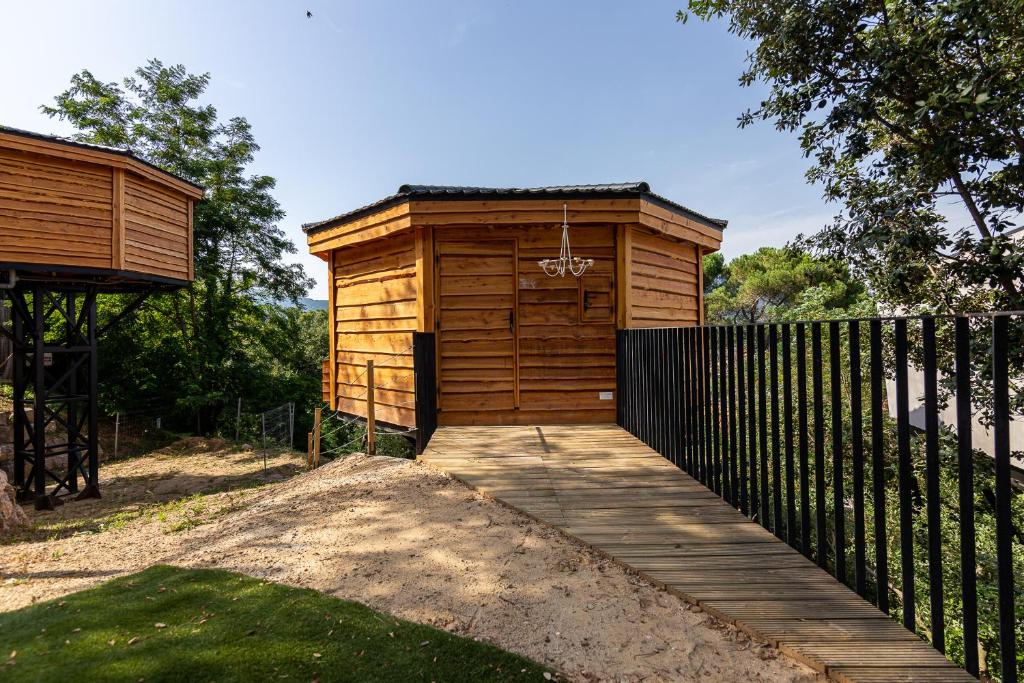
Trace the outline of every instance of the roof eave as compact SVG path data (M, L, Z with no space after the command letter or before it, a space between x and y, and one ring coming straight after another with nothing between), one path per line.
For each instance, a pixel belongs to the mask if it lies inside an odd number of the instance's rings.
M326 220L302 224L302 230L308 236L336 227L413 200L422 201L524 201L522 202L564 199L646 199L664 208L708 227L722 231L727 225L727 220L711 218L695 212L650 191L620 191L598 192L581 190L539 195L525 195L521 193L470 193L443 195L421 195L406 193L391 195L359 209Z

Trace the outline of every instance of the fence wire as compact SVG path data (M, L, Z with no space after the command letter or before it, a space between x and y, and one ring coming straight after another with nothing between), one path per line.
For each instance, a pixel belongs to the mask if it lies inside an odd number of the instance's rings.
M162 409L156 408L146 410L118 412L106 419L112 423L112 429L108 426L109 437L109 447L113 458L140 454L160 444L165 438L164 425L165 415Z
M286 446L291 447L294 441L294 422L295 410L294 403L289 402L260 413L261 433L264 451L270 445Z

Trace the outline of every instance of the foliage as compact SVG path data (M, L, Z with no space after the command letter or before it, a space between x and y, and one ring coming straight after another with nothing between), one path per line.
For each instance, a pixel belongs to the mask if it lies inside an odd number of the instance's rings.
M823 185L826 198L846 205L835 221L805 243L849 262L856 273L868 276L874 292L885 302L918 311L1021 310L1024 306L1019 275L1024 271L1024 248L1007 235L1024 211L1024 7L1019 0L944 0L876 2L840 0L806 3L783 0L689 0L689 10L678 13L682 21L692 14L704 20L727 16L729 31L754 42L740 85L767 84L770 90L759 107L740 116L741 127L760 120L773 122L779 130L799 132L801 148L812 161L807 178Z
M489 645L395 618L353 602L341 600L307 589L294 588L217 570L189 570L157 565L135 575L115 579L98 587L0 615L0 629L5 635L4 670L19 680L63 681L71 666L76 677L85 680L208 681L245 681L279 679L354 681L406 681L410 680L489 681L541 680L545 670L536 663Z
M711 323L753 323L792 318L793 313L820 309L824 312L836 309L844 310L867 299L863 285L852 278L847 267L838 261L816 258L803 251L764 247L751 254L742 255L727 263L718 253L705 257L704 263L706 319Z
M258 149L248 121L240 116L221 122L214 106L200 102L211 77L191 74L181 65L167 67L153 59L119 84L101 82L85 69L71 78L71 86L42 111L70 122L80 131L76 138L88 142L126 147L162 168L207 188L204 199L194 207L195 283L182 290L153 297L145 309L104 338L101 345L103 391L111 403L127 408L154 401L174 403L188 426L206 434L215 431L224 406L232 396L244 395L277 404L291 399L309 403L309 383L318 384L319 368L311 366L318 342L313 331L318 321L323 331L322 315L284 311L265 302L298 299L312 284L299 265L284 263L282 256L297 251L277 225L284 215L272 194L274 178L247 173ZM116 295L101 303L101 319L107 319L125 303Z
M338 458L349 454L365 452L367 428L364 421L352 421L348 418L337 415L323 422L321 441L321 452L325 460ZM376 455L415 459L415 450L408 439L404 435L382 433L378 432L376 440Z

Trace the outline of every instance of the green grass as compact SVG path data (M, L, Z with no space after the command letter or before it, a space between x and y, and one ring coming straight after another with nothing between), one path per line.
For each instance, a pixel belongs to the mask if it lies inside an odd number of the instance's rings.
M308 589L297 589L217 570L188 570L160 565L66 597L0 615L0 640L7 651L0 653L0 681L242 681L285 680L314 681L542 681L553 676L534 662L491 646L382 614L357 603L336 599Z

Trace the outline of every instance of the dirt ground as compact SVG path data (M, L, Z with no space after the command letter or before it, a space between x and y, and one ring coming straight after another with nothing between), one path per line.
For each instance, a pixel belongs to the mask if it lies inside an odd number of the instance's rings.
M488 499L425 464L392 458L353 456L303 474L303 457L290 452L271 455L265 472L262 455L228 449L223 443L189 439L141 458L107 464L102 471L104 500L72 503L53 513L29 513L34 526L0 545L0 612L68 593L159 562L192 567L218 567L355 600L395 615L502 646L562 671L573 681L817 681L813 671L746 637L552 529Z

